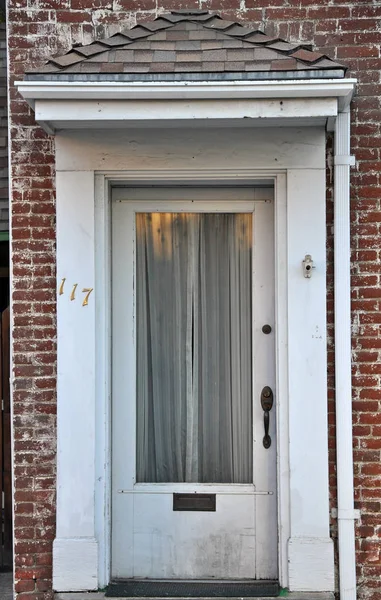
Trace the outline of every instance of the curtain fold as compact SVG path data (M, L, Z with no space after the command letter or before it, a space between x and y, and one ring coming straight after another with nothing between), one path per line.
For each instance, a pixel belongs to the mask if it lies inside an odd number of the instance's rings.
M252 337L251 332L252 292L251 270L252 258L252 214L138 213L136 217L137 243L136 247L137 371L137 482L153 482L252 483Z

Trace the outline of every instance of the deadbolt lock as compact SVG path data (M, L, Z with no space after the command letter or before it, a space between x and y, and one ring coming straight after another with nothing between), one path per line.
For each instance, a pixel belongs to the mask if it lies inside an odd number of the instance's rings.
M265 324L264 326L263 324L262 331L263 333L268 335L269 334L271 333L272 329L270 325L269 324Z
M262 391L261 396L261 404L262 408L264 411L268 411L272 409L273 403L273 393L270 387L269 386L265 386Z

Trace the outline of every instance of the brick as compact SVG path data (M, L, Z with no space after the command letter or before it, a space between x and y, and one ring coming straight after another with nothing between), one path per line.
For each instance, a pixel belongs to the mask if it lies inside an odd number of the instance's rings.
M268 20L280 20L284 21L297 20L304 20L307 16L307 8L297 7L289 7L281 7L268 8L266 11L266 16Z
M81 23L79 24L87 23L91 23L91 14L90 12L66 10L60 10L56 12L60 23L70 24L74 24Z
M312 7L307 9L308 18L314 20L320 19L347 18L351 17L351 8L348 6L322 6L318 7Z
M376 45L366 46L361 46L353 45L346 47L339 47L337 51L337 58L340 59L345 58L368 57L379 57L379 50Z
M122 10L129 11L148 11L152 10L156 8L156 0L118 0L118 5ZM152 16L151 14L147 15L147 20L151 20ZM143 19L139 19L140 22Z
M32 580L21 580L23 581L18 581L15 585L15 591L16 593L23 592L30 592L35 590L36 586L35 587L35 582Z
M54 253L55 236L54 143L34 122L33 112L22 100L13 86L14 80L21 77L26 66L42 65L47 55L68 50L71 40L80 41L101 36L106 28L139 19L150 20L156 15L155 0L40 0L28 9L26 0L9 0L10 121L12 166L12 212L14 219L14 284L13 305L16 333L13 346L15 367L14 406L15 444L23 443L22 432L38 431L44 439L40 445L28 442L16 446L15 462L16 512L16 546L17 600L51 600L52 533L54 522L56 385L55 380L56 333L55 328L55 297L56 291ZM380 536L381 486L377 487L380 479L381 397L379 362L381 347L380 322L381 292L380 242L381 206L380 180L381 166L380 37L379 25L381 6L369 0L331 0L329 6L322 0L271 0L265 4L256 0L207 0L201 6L219 10L225 18L253 22L253 26L265 26L268 34L314 44L316 48L349 64L351 76L358 78L359 82L352 112L352 146L359 168L352 171L352 237L353 261L352 292L354 391L354 450L357 507L362 511L362 522L358 529L359 600L381 600L381 592L378 587L381 575L380 545L374 538ZM331 501L336 503L335 446L333 320L332 182L329 168L327 174L327 274L329 417ZM199 7L199 0L158 0L157 9ZM36 540L19 537L42 531L45 526L47 533L37 552ZM337 525L333 522L332 535L337 537ZM327 149L331 153L332 140L328 138ZM40 567L47 570L38 571L39 579L32 579ZM174 36L185 36L185 32L178 31ZM24 419L33 415L33 424Z

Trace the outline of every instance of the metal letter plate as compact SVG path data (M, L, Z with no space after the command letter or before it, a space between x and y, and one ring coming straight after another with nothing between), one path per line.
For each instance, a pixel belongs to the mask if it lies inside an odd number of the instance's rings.
M173 511L203 511L216 512L216 494L180 493L173 493Z

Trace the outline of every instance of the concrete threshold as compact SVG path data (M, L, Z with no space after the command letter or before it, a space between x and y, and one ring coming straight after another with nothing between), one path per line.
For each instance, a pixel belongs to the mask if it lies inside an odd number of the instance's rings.
M0 572L0 596L1 600L13 600L13 576L12 572Z

